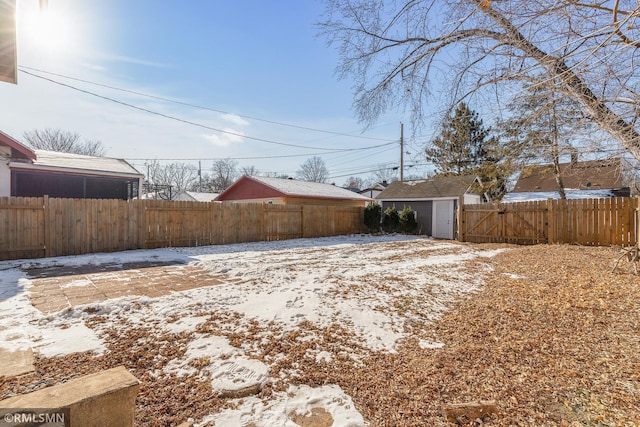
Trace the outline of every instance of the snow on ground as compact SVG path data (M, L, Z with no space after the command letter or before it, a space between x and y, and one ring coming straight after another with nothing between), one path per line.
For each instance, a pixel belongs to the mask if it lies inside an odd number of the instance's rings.
M352 332L356 343L350 356L357 361L359 350L395 352L398 344L411 333L406 324L436 320L454 301L477 290L488 267L481 259L495 255L497 251L482 251L469 246L412 236L370 236L366 235L172 249L146 250L22 261L0 262L0 349L11 350L29 347L45 356L51 356L91 350L100 353L108 351L102 339L106 329L152 325L169 333L192 332L206 321L209 313L234 313L242 320L226 325L229 331L246 331L251 322L283 332L294 331L301 322L309 322L320 328L337 325ZM122 265L146 260L188 263L230 278L228 283L178 292L157 298L125 297L90 304L51 314L43 314L30 304L28 297L32 282L22 270L30 268L68 267L107 264ZM244 398L235 409L210 416L219 425L239 425L251 419L257 425L290 425L284 421L290 413L306 414L314 406L322 406L341 425L365 425L349 397L336 386L313 388L302 386L275 394L267 404L256 398ZM215 388L222 390L237 389L269 381L269 366L248 356L251 349L234 347L228 339L205 332L195 332L184 357L168 362L163 371L183 375L194 371L194 361L203 360ZM318 360L331 361L336 355L323 349L310 349ZM84 321L99 314L107 320L88 329ZM444 346L434 340L420 340L420 346L427 350ZM75 280L63 286L82 287L87 282ZM465 266L476 259L482 262L470 269Z

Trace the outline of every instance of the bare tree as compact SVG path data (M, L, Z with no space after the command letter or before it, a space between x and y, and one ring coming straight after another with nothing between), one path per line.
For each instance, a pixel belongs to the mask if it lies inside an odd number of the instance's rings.
M212 174L204 179L207 189L213 192L222 192L232 185L238 177L238 165L237 161L229 159L222 159L214 162L211 170Z
M276 172L268 172L261 175L264 176L274 178L287 179L291 177L288 174Z
M323 159L317 156L314 156L305 161L300 167L297 173L298 177L303 180L306 181L323 183L327 180L329 173L325 163Z
M380 164L376 170L372 172L373 182L387 182L389 183L398 179L398 175L397 173L399 168L395 167L390 167L384 164Z
M566 199L560 160L561 156L570 154L573 159L577 158L578 147L587 150L586 142L590 139L585 135L585 131L593 129L584 122L584 115L579 105L571 99L559 95L551 84L528 86L521 97L514 101L510 106L514 114L500 125L509 144L512 148L510 153L520 157L524 164L530 160L551 163L553 167L553 172L560 198Z
M198 172L193 166L183 163L173 163L162 165L158 162L154 160L147 163L148 177L147 175L148 191L156 193L156 198L173 199L179 192L188 190L194 187L197 182Z
M579 104L586 117L618 140L636 159L640 159L640 136L638 129L640 94L640 73L634 68L640 59L640 40L637 35L640 6L636 1L597 2L532 0L508 1L473 0L384 1L374 0L324 0L327 4L326 20L320 25L330 44L337 44L341 57L338 72L341 77L353 76L356 80L354 105L360 121L370 124L392 107L403 106L410 109L415 123L424 118L423 108L431 98L433 88L450 87L449 108L469 97L492 96L493 104L506 105L509 99L519 96L523 85L547 85L550 81L559 93Z
M28 145L33 148L37 149L95 156L104 156L106 151L101 141L91 140L80 141L80 135L75 132L66 131L58 129L45 128L41 130L36 129L31 131L24 132L23 136Z
M255 165L252 165L248 166L243 166L240 170L240 174L246 176L257 176L259 172Z
M345 187L360 190L365 188L365 180L359 177L354 177L352 176L347 179L344 185Z

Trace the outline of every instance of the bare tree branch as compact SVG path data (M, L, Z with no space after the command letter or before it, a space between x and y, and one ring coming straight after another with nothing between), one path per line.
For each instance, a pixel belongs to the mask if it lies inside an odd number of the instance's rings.
M616 139L636 158L640 160L640 135L638 131L640 76L635 67L640 55L637 21L640 17L640 6L633 0L586 3L574 0L551 1L547 0L496 1L474 0L386 1L382 0L327 0L327 20L319 26L331 45L337 45L340 54L339 77L355 77L354 106L359 120L369 126L389 109L402 108L411 112L414 123L424 122L423 108L436 100L443 100L442 88L449 88L452 94L445 100L449 108L471 95L480 97L491 92L499 101L495 108L502 108L519 95L523 84L551 85L560 93L579 104L589 119Z

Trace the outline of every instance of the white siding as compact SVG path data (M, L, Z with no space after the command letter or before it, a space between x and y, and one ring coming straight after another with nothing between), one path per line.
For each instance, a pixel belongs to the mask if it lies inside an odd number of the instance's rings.
M466 204L478 204L482 203L482 199L480 195L472 194L464 194L463 203Z

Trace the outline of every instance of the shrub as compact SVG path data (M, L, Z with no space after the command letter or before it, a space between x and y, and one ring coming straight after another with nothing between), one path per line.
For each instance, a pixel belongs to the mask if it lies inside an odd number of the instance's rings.
M387 208L384 213L382 224L383 230L386 232L398 232L400 223L399 219L399 215L395 206Z
M364 213L364 222L366 227L368 228L369 232L376 232L380 230L381 217L382 213L382 209L379 204L374 202L370 204L365 208Z
M417 223L414 210L409 206L405 206L399 214L399 224L400 230L404 233L414 233L417 228Z

